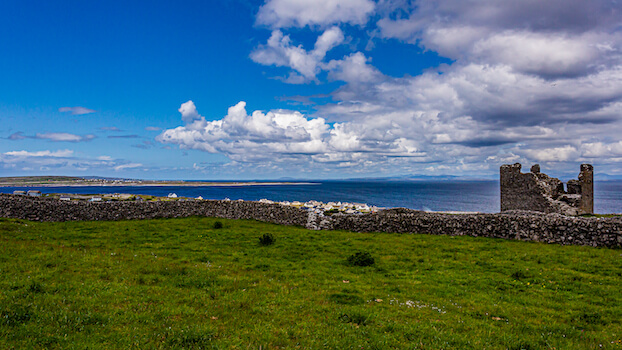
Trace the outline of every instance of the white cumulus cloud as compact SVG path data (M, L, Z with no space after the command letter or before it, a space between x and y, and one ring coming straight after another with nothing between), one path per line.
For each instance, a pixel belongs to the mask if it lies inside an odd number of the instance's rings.
M13 151L5 152L4 155L15 157L53 157L57 158L62 157L69 157L73 155L73 150L64 149L66 150L51 151L49 150L32 152L23 150L19 151Z
M344 36L341 30L337 27L332 27L319 36L316 42L313 50L307 51L300 45L295 46L288 35L284 35L280 30L273 31L267 43L256 48L250 55L251 59L256 62L265 65L269 65L289 67L297 73L290 76L288 82L293 83L299 83L316 80L316 76L321 70L321 65L328 51L340 44L344 42Z
M570 145L566 145L562 147L550 148L530 149L523 151L529 158L534 160L538 162L546 162L567 161L573 159L577 159L579 155L578 150L574 147Z
M94 110L83 107L77 106L73 107L62 107L58 109L60 113L61 112L67 113L68 112L72 114L73 115L82 115L97 112Z
M331 60L324 68L329 71L328 79L344 81L352 84L363 83L372 83L381 81L384 77L381 72L369 63L369 59L361 52L357 52L348 56L341 60Z
M177 144L182 148L196 149L213 153L221 153L236 161L252 161L289 162L297 163L316 160L322 162L341 160L360 160L379 156L422 156L415 143L395 135L377 135L372 132L367 135L364 129L350 123L337 123L331 126L322 118L307 118L299 112L279 110L270 111L266 113L258 111L248 114L245 101L230 108L224 118L213 121L206 121L204 117L199 121L172 129L166 130L155 139L159 142Z
M138 168L143 167L143 164L139 163L130 163L126 164L123 164L115 166L114 165L114 170L116 171L120 171L122 170Z
M375 2L368 0L268 0L265 5L261 6L257 15L257 23L275 28L315 26L326 26L339 23L347 23L355 25L362 25L366 23L369 16L375 8Z
M43 139L55 142L80 142L89 141L95 138L96 136L91 134L85 135L77 135L69 133L37 133L35 136L36 139Z

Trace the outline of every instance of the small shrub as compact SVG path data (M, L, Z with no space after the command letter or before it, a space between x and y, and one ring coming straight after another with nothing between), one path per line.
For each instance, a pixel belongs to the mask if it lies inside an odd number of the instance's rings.
M213 228L216 229L222 229L223 227L223 223L219 221L217 221L213 224Z
M408 341L413 341L418 340L421 338L418 334L411 332L405 332L404 334L404 338Z
M356 295L341 293L337 293L329 295L329 300L335 303L345 305L354 305L363 304L364 300L360 297Z
M581 326L586 326L593 325L604 324L606 323L599 312L585 310L575 317L575 322L579 324Z
M28 286L27 291L31 293L42 293L44 292L44 288L43 285L37 282L34 281Z
M263 271L268 271L270 269L270 265L266 264L259 264L255 266L255 269Z
M355 313L349 314L343 313L338 317L341 322L345 323L349 323L356 324L362 326L366 326L369 322L369 320L367 316L361 314Z
M266 233L259 237L259 244L263 246L268 246L274 244L276 240L274 236L270 233Z
M12 308L7 309L9 310L0 310L0 323L11 327L21 325L26 323L30 321L32 317L32 313L30 307L24 307L19 305Z
M375 264L375 260L371 255L369 252L356 252L356 253L350 256L349 256L347 260L349 265L356 266L370 266Z
M520 271L514 271L516 272L512 273L510 277L516 280L521 280L529 277L528 276L525 272L518 270Z

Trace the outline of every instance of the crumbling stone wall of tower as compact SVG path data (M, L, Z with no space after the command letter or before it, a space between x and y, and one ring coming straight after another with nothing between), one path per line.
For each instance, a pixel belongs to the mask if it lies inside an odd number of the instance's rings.
M594 214L594 198L593 175L593 166L589 164L582 164L580 170L579 179L581 190L581 200L579 210L579 214Z
M593 214L593 167L588 164L581 165L581 172L578 180L570 180L565 191L563 182L540 172L539 164L534 165L529 173L521 173L521 163L510 165L503 165L500 169L501 211L514 210L528 210L546 213L557 213L565 215Z

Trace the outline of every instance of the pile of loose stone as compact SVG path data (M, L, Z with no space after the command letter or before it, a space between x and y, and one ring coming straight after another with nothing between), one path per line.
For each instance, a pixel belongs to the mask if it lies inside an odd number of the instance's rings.
M323 202L312 200L306 202L294 201L286 201L276 202L266 199L262 199L258 202L271 204L276 203L287 206L291 206L313 211L317 213L328 212L341 212L347 214L354 214L376 212L382 208L374 206L370 206L364 203L334 202L323 203Z

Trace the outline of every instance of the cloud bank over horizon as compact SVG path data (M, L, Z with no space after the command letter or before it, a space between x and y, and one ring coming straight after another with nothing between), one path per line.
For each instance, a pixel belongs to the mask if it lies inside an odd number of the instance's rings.
M118 159L114 159L109 156L100 156L95 158L78 155L72 150L68 149L33 151L29 151L23 150L0 153L0 162L4 169L23 169L43 172L68 169L75 173L76 172L80 173L95 169L101 171L109 171L116 172L130 168L145 171L143 164L137 163L132 163L126 160Z
M287 76L277 78L292 84L321 84L337 80L343 84L329 94L333 101L315 104L315 113L304 115L297 111L279 110L247 112L245 101L232 106L224 117L209 120L199 114L191 100L180 107L184 125L163 131L156 141L223 155L238 163L271 165L278 169L294 168L362 173L381 168L387 173L489 173L498 171L498 166L508 162L543 163L559 170L573 169L581 162L597 163L605 172L622 174L618 167L622 159L622 10L622 5L611 1L552 2L526 1L369 1L365 0L304 2L289 0L268 0L259 10L255 23L272 31L267 43L258 45L249 55L256 64L289 69ZM371 42L394 40L450 59L451 63L432 68L418 75L392 76L375 67L362 48L351 45L353 32ZM306 49L292 38L302 30L317 36L313 49Z

